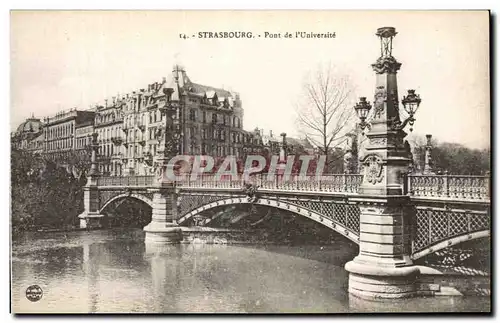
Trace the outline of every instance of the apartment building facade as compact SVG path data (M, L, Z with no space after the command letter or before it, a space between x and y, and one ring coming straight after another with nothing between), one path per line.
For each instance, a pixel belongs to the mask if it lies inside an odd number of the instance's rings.
M278 152L281 138L266 139L261 130L247 131L243 130L243 122L244 112L239 94L220 88L204 85L191 81L183 67L175 64L171 73L158 82L154 82L139 90L107 100L104 104L85 111L74 109L56 114L41 121L33 117L18 127L12 139L20 147L28 148L52 156L64 157L65 153L75 151L86 154L90 154L92 134L97 132L99 169L102 174L110 176L139 175L154 175L154 159L162 145L162 133L165 128L166 116L161 114L161 109L170 99L176 102L177 110L174 116L178 141L177 153L187 155L207 155L218 157L232 155L242 158L249 154L262 154L266 148ZM267 147L271 143L273 147Z

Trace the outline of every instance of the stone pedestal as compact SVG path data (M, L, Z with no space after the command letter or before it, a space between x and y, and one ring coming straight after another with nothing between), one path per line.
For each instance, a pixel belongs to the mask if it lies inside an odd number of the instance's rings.
M102 219L104 216L98 213L83 213L79 215L80 221L80 228L84 228L91 229L101 228L103 226Z
M405 212L405 206L408 202L408 196L391 196L383 197L369 196L357 199L361 209L360 224L359 255L345 266L346 270L350 272L349 279L349 292L356 296L364 298L400 298L416 296L418 290L417 281L419 270L412 262L410 258L410 238L411 220L408 212Z
M143 229L146 233L145 240L146 243L158 243L167 244L180 243L182 240L182 229L176 223L177 214L176 195L173 183L163 183L160 187L155 189L153 197L152 221Z
M79 215L80 223L80 228L98 228L102 227L102 221L103 215L100 214L99 205L99 193L98 189L97 176L89 176L86 186L84 188L84 212Z

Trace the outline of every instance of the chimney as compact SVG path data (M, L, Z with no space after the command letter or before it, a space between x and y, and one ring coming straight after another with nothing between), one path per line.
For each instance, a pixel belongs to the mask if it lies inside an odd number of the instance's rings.
M166 83L166 77L162 77L162 83Z
M269 132L269 136L272 137L273 137L273 134L271 129Z

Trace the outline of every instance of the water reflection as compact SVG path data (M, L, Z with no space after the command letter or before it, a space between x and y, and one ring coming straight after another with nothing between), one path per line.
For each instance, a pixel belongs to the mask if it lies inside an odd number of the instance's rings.
M347 274L342 266L357 253L357 247L346 240L340 240L333 245L283 246L168 245L145 248L143 231L137 230L105 230L90 232L73 232L66 235L55 234L37 235L14 241L12 257L12 296L14 312L97 312L126 313L135 312L168 313L200 312L204 313L223 312L327 312L331 313L348 312L439 311L472 311L489 309L489 298L459 298L445 297L387 302L369 302L350 297L347 293ZM25 298L24 291L28 285L39 284L44 291L44 296L39 302L31 303Z

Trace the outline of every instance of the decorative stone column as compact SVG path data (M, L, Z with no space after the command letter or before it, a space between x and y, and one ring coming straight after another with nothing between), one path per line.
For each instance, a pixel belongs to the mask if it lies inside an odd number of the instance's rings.
M360 220L359 255L346 264L345 268L349 273L349 293L364 298L399 298L415 296L417 292L416 280L420 270L414 266L410 258L410 227L411 219L407 207L410 198L403 195L403 176L408 170L410 160L403 140L406 134L402 129L409 120L412 125L413 118L402 123L399 115L397 79L396 75L401 65L392 55L392 40L396 33L395 29L391 27L378 28L376 35L381 39L381 56L372 66L376 74L376 84L373 113L370 128L367 134L368 140L365 154L361 159L363 178L359 198L351 199L358 202L361 211ZM362 98L356 109L370 108L366 98Z
M175 84L171 87L165 88L166 101L161 104L159 108L165 118L165 128L160 134L162 139L156 160L156 172L157 180L155 186L151 191L153 192L153 198L152 221L143 229L146 232L145 239L146 244L157 243L171 244L174 243L180 243L182 239L182 231L176 222L177 216L177 196L176 191L175 178L169 178L168 174L173 175L175 171L173 165L168 164L171 159L178 154L178 147L179 133L176 128L178 125L174 120L180 104L179 87Z
M349 139L347 139L346 151L344 155L344 164L343 166L344 170L344 174L353 174L357 173L357 167L358 169L357 160L358 155L357 148L357 137L355 133L350 133L345 136Z
M98 180L100 176L97 163L97 151L99 147L97 140L98 134L93 132L91 145L92 149L91 156L91 168L88 174L87 182L84 188L84 212L78 216L80 220L80 228L96 228L101 227L102 223L101 222L103 215L100 214L99 196L98 185Z
M427 141L425 149L425 154L424 165L423 174L426 175L434 175L435 173L433 169L432 152L432 142L431 144L432 135L427 133L426 137Z
M276 173L280 181L282 179L285 173L287 158L287 149L286 136L287 134L283 132L280 135L282 138L281 146L279 151L279 155L277 163L277 168Z

